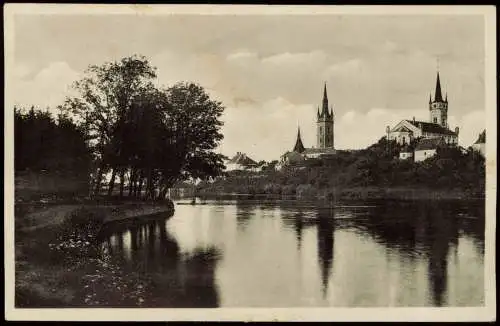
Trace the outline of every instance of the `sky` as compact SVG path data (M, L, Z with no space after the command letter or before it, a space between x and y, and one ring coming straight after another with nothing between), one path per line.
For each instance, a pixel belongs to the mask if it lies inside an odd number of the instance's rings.
M180 15L17 15L14 19L14 35L13 70L7 105L17 105L48 107L52 110L71 92L69 85L81 77L88 66L137 54L146 56L158 70L158 84L168 86L180 81L191 81L201 84L214 100L221 101L226 108L222 117L224 139L217 150L230 157L241 151L256 160L274 160L294 146L299 125L305 147L316 146L315 113L322 100L323 84L327 85L329 99L335 114L335 148L340 149L360 149L374 143L384 135L386 126L393 126L402 119L429 120L428 102L430 93L434 93L436 73L439 68L443 92L447 93L449 102L449 127L460 127L459 144L468 147L485 127L484 42L484 17L479 15L421 15L417 16L333 15Z

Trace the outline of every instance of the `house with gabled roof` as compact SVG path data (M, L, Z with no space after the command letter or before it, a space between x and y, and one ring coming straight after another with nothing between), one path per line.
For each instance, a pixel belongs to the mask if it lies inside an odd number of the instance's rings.
M449 146L443 138L425 138L420 140L417 144L415 148L414 154L414 158L415 162L422 161L432 157L436 154L438 149L444 147Z
M240 152L237 152L236 155L225 163L226 167L226 171L241 170L251 170L255 169L258 165L258 163L249 157L244 153Z

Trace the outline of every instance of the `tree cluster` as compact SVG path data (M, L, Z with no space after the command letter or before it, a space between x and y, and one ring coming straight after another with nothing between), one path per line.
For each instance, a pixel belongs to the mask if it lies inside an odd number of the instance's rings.
M82 174L88 174L90 165L90 153L86 145L84 131L77 126L66 115L59 115L56 119L47 111L43 111L34 107L28 110L27 109L14 107L14 157L15 171L18 172L27 170L34 171L44 171L61 173Z
M76 96L68 97L58 108L61 113L57 124L47 113L31 111L27 114L16 113L16 168L34 167L39 168L56 165L63 170L76 166L84 153L88 153L91 194L96 195L104 194L113 195L117 184L119 195L152 199L164 198L169 187L178 181L190 178L203 179L219 175L223 168L223 156L214 152L222 138L220 117L224 109L222 103L212 100L199 84L180 82L168 88L158 87L156 70L145 57L133 55L114 62L108 62L98 66L92 65L87 69L83 78L75 82L73 86Z
M163 198L168 190L176 181L191 178L205 178L219 174L223 167L222 156L213 152L223 137L220 131L222 123L219 119L224 109L221 103L211 99L202 87L193 83L178 83L167 89L156 87L156 70L145 57L134 56L125 58L118 62L112 62L99 66L90 66L85 77L74 85L80 96L70 98L60 107L62 111L73 115L86 133L95 163L92 176L94 194L101 193L104 176L110 174L107 190L108 195L112 195L118 178L120 197L124 196L127 185L129 197Z

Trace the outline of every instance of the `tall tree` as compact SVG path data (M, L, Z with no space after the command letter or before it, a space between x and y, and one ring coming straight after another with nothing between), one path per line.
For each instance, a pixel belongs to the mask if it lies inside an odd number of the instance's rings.
M162 167L161 187L160 196L164 196L168 188L172 186L177 180L184 180L190 178L206 178L220 174L224 166L223 162L224 156L214 152L223 137L220 131L223 124L220 118L224 109L222 103L211 99L202 86L192 83L178 83L165 91L167 103L167 114L166 118L171 138L170 144L173 155L169 155L168 163Z
M99 192L103 174L108 171L113 171L109 187L109 192L113 190L115 176L118 172L123 175L126 164L126 159L123 154L124 145L122 140L125 131L126 117L135 98L145 91L153 87L153 80L156 76L155 68L151 66L146 58L141 56L130 56L116 62L109 62L99 66L92 65L87 69L85 77L75 83L74 87L79 96L67 99L61 107L63 111L71 112L84 127L93 151L94 157L98 162L95 177L95 193Z

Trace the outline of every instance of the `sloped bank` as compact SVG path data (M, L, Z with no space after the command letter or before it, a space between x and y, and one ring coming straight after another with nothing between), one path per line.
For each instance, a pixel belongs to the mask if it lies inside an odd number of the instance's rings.
M123 272L107 253L99 244L99 233L103 226L115 223L141 222L153 218L167 218L173 215L175 205L170 201L164 201L160 203L143 202L116 204L96 204L36 205L16 207L15 226L16 230L15 243L16 269L15 307L62 307L95 306L115 306L128 307L141 306L146 300L148 280L141 275L131 275Z

